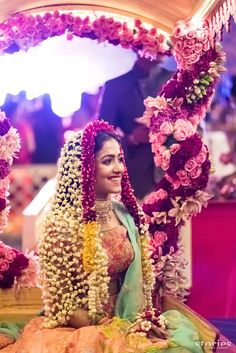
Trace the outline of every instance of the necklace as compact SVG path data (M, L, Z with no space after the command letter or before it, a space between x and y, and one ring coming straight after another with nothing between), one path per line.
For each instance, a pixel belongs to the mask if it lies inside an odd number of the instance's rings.
M95 205L95 210L97 217L99 223L104 224L111 220L112 216L113 205L111 201L112 200L96 200Z

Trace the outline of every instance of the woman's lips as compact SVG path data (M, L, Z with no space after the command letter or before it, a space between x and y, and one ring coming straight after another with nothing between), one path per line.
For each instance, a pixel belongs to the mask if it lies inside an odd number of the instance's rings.
M120 182L121 180L121 176L112 176L114 177L109 177L108 179L115 182Z

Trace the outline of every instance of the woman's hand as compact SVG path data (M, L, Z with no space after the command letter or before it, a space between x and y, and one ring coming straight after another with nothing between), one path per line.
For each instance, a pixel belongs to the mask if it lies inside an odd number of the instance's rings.
M156 326L157 325L152 324L152 326L150 334L154 333L154 336L158 338L166 340L167 339L169 335L168 336L168 332L161 328Z

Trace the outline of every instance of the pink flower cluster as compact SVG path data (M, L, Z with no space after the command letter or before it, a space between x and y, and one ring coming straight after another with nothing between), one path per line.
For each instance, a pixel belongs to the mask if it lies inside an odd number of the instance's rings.
M6 245L1 241L0 242L0 288L4 289L5 288L11 288L14 284L15 279L19 276L21 275L21 271L27 268L29 260L28 259L24 254L17 250Z
M9 211L9 207L7 198L9 195L8 191L9 185L9 178L8 176L10 172L10 165L11 165L16 152L18 152L20 148L19 136L16 130L10 124L9 120L6 118L5 113L0 111L0 231L1 233L6 226Z
M209 196L204 190L208 181L210 170L209 152L198 134L198 124L204 116L214 93L214 87L219 76L223 70L224 56L221 48L217 45L213 49L209 43L208 28L204 25L199 28L187 21L178 24L172 37L174 52L177 58L179 66L177 73L165 84L158 97L148 97L145 101L146 110L140 122L146 124L150 130L149 136L153 151L155 164L164 171L164 175L156 187L156 191L152 193L146 198L143 207L150 223L150 231L153 237L152 242L154 248L153 253L153 259L158 262L160 257L160 246L162 255L169 254L171 249L177 251L178 245L179 225L183 225L186 220L201 211L202 206L206 207ZM187 101L186 94L190 94L191 104Z
M154 132L150 132L150 141L152 144L152 150L154 154L154 160L156 165L161 167L164 171L168 170L170 163L171 155L176 153L180 148L181 144L177 143L183 141L187 138L191 136L196 132L196 128L192 124L190 121L183 119L178 119L174 122L168 121L163 121L160 126L160 131L156 133ZM168 147L165 143L170 136L175 141Z
M30 252L26 251L24 255L28 258L28 265L26 268L22 269L21 274L15 278L14 288L15 288L16 293L20 292L20 289L25 287L30 288L39 287L39 272L40 272L38 255L36 255L34 251L30 251Z
M131 48L138 52L145 57L156 58L158 55L167 53L169 50L165 37L157 32L156 28L146 29L140 20L134 21L133 28L129 27L126 22L122 23L111 17L101 16L93 20L88 16L81 17L72 15L74 13L62 13L57 12L48 12L43 15L36 15L36 16L20 13L7 19L6 21L0 24L0 29L2 34L0 42L0 53L8 52L11 53L20 50L26 50L33 46L37 45L44 40L51 37L61 35L67 32L67 39L71 40L74 36L85 37L98 40L100 42L107 41L115 45L119 44L125 48Z
M199 27L189 20L190 21L179 21L171 36L171 40L174 47L174 54L181 69L187 70L191 68L191 66L199 60L202 55L210 49L209 31L205 23L202 27Z
M187 160L185 164L183 169L179 169L176 174L176 175L175 179L168 175L168 170L165 176L167 180L172 184L174 189L178 189L181 186L188 187L192 185L192 184L191 180L197 178L201 175L202 171L201 167L207 158L208 152L205 146L206 145L202 145L202 148L198 155Z

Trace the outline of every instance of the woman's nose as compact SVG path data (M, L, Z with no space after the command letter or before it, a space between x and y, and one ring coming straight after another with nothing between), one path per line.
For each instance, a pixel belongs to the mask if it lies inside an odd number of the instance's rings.
M123 172L124 168L123 163L122 163L119 161L115 161L114 166L113 168L115 172L121 172L119 173Z

